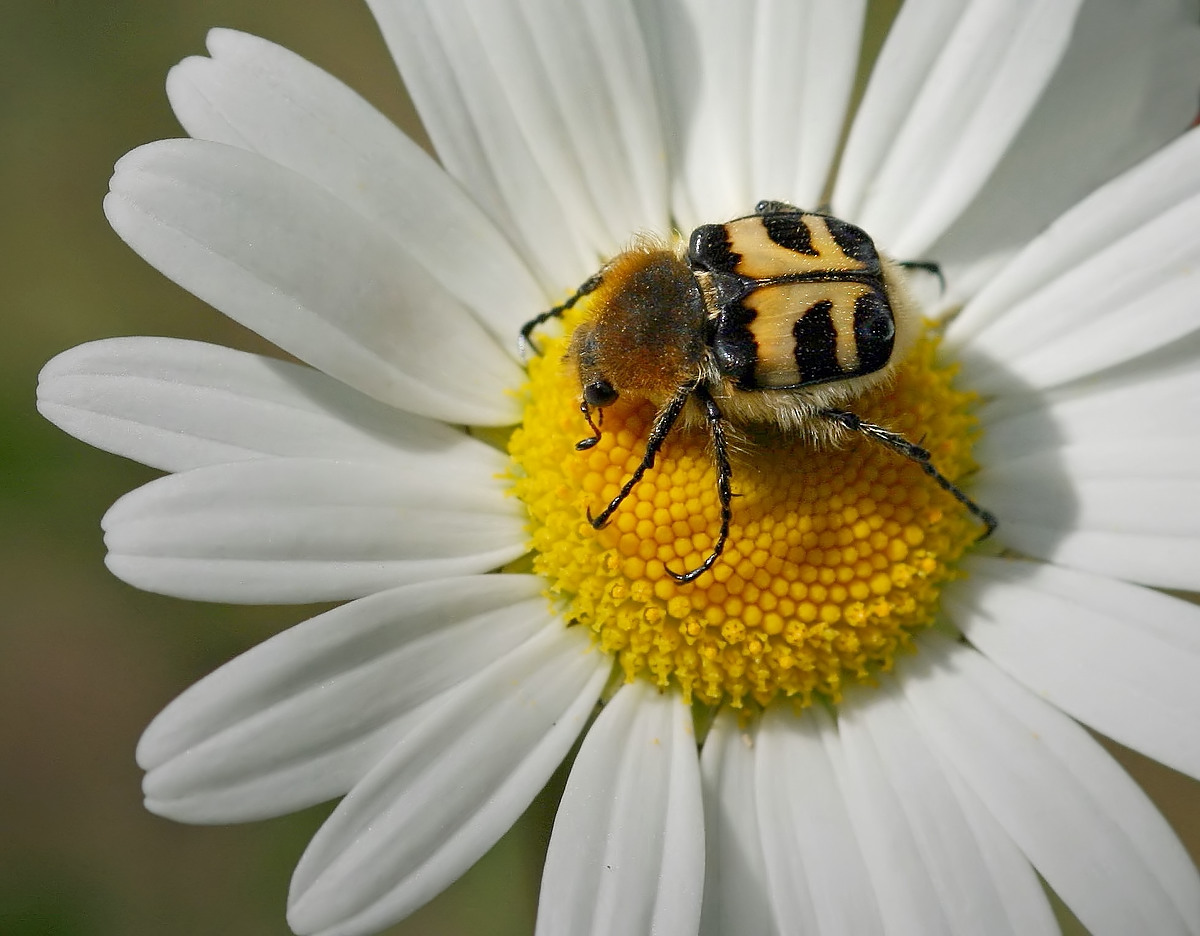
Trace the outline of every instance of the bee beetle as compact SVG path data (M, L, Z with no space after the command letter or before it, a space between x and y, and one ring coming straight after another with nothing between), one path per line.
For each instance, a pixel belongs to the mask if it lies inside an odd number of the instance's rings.
M887 382L917 336L920 317L905 288L903 265L938 271L928 263L899 264L880 255L866 232L842 220L775 201L761 201L751 215L694 229L684 247L644 237L582 284L568 300L527 322L520 332L523 344L532 348L532 331L591 295L592 315L571 334L567 359L578 372L581 388L580 409L593 434L576 444L583 451L601 439L598 414L624 394L647 398L658 407L641 463L602 512L588 519L597 530L603 527L650 468L675 423L707 426L716 466L722 526L710 554L698 567L681 573L667 570L678 583L690 583L712 567L726 546L732 514L732 471L728 454L727 425L776 427L787 433L807 433L816 444L828 444L856 432L913 461L985 525L984 539L998 523L931 465L929 452L898 434L861 419L845 407L867 391Z

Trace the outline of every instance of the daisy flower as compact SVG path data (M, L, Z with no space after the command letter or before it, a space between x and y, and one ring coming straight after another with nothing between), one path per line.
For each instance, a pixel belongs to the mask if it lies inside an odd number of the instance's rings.
M45 366L40 411L76 437L169 473L120 499L103 519L112 572L143 589L197 600L257 603L343 602L234 659L179 697L150 725L137 751L151 811L191 823L244 822L343 797L298 863L287 918L298 934L369 934L410 913L465 871L511 825L578 741L545 863L538 934L1049 933L1057 929L1041 880L1096 934L1200 933L1200 877L1164 819L1086 729L1092 729L1190 775L1200 777L1200 608L1158 590L1200 587L1200 131L1188 131L1200 86L1200 31L1192 2L909 0L895 18L855 107L865 2L374 0L370 4L438 153L437 163L337 80L268 41L221 29L168 76L167 95L190 138L143 145L118 162L105 208L114 229L152 265L303 364L167 338L117 338L72 349ZM566 298L641 232L666 236L748 215L760 198L823 209L865 230L891 258L938 263L945 280L908 270L928 322L890 384L855 400L855 412L928 447L937 468L1001 520L995 536L977 547L979 524L915 464L861 437L835 449L768 428L737 443L729 539L713 567L688 585L668 575L705 559L722 521L713 456L705 433L678 429L602 531L585 514L613 497L641 459L655 407L635 398L606 407L600 442L581 452L580 381L560 364L571 330L593 313L585 295L524 363L515 341L523 324Z

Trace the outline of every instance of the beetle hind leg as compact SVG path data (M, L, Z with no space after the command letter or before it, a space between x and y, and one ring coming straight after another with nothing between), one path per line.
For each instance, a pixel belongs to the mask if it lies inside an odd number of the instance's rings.
M998 519L989 511L981 507L941 473L932 463L929 451L913 443L900 434L889 431L880 426L865 421L849 411L834 409L821 410L821 416L849 430L857 432L918 464L925 473L984 525L985 529L976 541L987 539L998 526Z

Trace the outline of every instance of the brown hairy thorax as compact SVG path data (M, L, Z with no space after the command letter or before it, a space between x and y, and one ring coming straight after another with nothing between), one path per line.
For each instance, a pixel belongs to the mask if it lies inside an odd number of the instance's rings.
M567 359L576 363L583 386L597 380L606 380L617 392L645 396L660 403L700 377L707 352L704 325L706 316L703 298L690 269L677 251L660 242L644 238L615 258L602 272L602 282L590 298L591 317L573 333Z

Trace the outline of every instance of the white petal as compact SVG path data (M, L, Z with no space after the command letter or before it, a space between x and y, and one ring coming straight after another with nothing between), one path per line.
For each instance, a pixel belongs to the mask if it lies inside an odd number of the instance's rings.
M1109 275L1099 290L1094 278L1114 269L1112 256L1107 253L1062 279L1003 320L1006 328L1033 313L1038 322L1055 322L1051 329L1029 328L1030 335L1016 339L1021 348L1005 349L1003 338L991 332L979 336L960 354L964 381L982 395L999 394L1011 388L1025 391L1062 385L1168 345L1200 330L1193 300L1200 291L1200 274L1193 266L1200 257L1200 236L1190 235L1200 214L1200 196L1179 210L1190 214L1184 224L1192 243L1180 235L1172 238L1176 251L1160 243L1157 257L1174 267L1168 270L1153 261L1140 264L1136 283L1118 283L1119 277ZM1119 291L1127 284L1140 291L1135 299L1123 302ZM1092 287L1075 290L1073 299L1065 299L1062 289L1086 283ZM1137 262L1132 250L1121 262Z
M898 680L928 741L949 760L1050 885L1094 936L1137 933L1172 934L1194 933L1200 921L1200 879L1178 840L1145 795L1100 746L1074 722L1009 679L975 651L929 633L921 639L922 655L906 662Z
M94 446L169 472L263 456L338 457L362 461L389 461L413 453L446 453L450 457L483 458L490 455L482 444L447 426L387 407L314 370L284 361L197 342L166 338L116 338L89 343L60 354L41 370L38 391L38 410L59 427Z
M758 824L755 785L754 732L739 729L737 714L724 707L718 714L705 739L701 757L701 773L704 797L706 861L700 934L705 936L774 936L779 932L774 923L767 892L762 846Z
M1177 137L1196 117L1196 89L1200 82L1200 21L1195 0L1090 0L1082 7L1068 51L1042 98L979 196L929 253L940 261L951 286L943 302L955 306L976 291L1005 259L1024 246L1078 200ZM1174 203L1167 193L1195 178L1195 161L1141 177L1135 198L1113 211L1097 210L1074 230L1074 240L1028 256L1021 269L1036 282L1039 277L1068 267L1108 242L1111 233L1139 225L1139 211L1155 213ZM1021 283L1015 269L1003 273L1005 293ZM1014 294L1020 296L1031 290L1025 284ZM1128 222L1119 218L1120 212L1130 212Z
M1200 480L1200 439L1183 437L1141 439L1131 446L1122 432L1120 437L1099 438L1055 448L1043 448L1025 452L1010 450L996 453L987 463L987 474L996 484L1001 477L1008 484L1028 484L1036 478L1057 475L1075 480L1108 479L1156 483L1160 480Z
M358 597L401 584L491 570L525 552L521 506L506 496L486 459L464 463L433 456L395 464L363 464L310 459L260 459L207 467L158 479L119 499L104 518L109 569L120 578L140 588L187 598L245 603L301 603Z
M1042 883L1029 861L972 790L940 752L934 751L942 766L943 775L949 783L982 851L996 885L1002 893L1006 912L1012 919L1015 933L1059 933L1058 924Z
M848 803L890 932L997 934L1029 935L1058 933L1051 908L1032 868L998 827L963 807L953 778L923 739L896 685L891 679L883 686L851 694L839 709L838 726L845 754Z
M1014 447L994 451L997 458L979 476L972 493L1001 519L1001 541L1025 553L1060 564L1162 587L1195 588L1200 582L1200 512L1196 507L1200 489L1200 445L1186 438L1157 438L1114 441L1111 429L1107 436L1060 448L1034 447L1022 458Z
M964 564L971 577L948 587L942 598L964 635L994 662L1039 695L1096 730L1178 770L1200 777L1200 736L1192 723L1200 705L1200 608L1157 592L1114 580L1037 563L974 556Z
M1011 458L981 472L972 494L1000 519L1002 541L1024 552L1061 564L1166 587L1190 588L1200 584L1200 568L1194 560L1200 556L1200 471L1193 460L1196 446L1185 440L1153 439L1135 445L1123 440L1122 447L1107 439L1058 450L1049 447L1022 458Z
M564 203L570 196L587 198L588 207L579 220L595 217L599 229L589 238L604 254L625 243L634 231L667 229L666 177L649 65L632 10L627 2L569 5L553 0L522 0L514 5L493 2L469 6L469 13L481 35L488 37L484 46L519 125Z
M1063 530L1059 527L1021 521L1002 521L1003 541L1023 553L1043 558L1056 564L1157 587L1196 590L1200 587L1200 538L1092 530Z
M1037 470L1032 460L1014 466L1007 466L986 474L973 490L1001 518L1065 531L1076 530L1182 537L1200 539L1200 479L1157 479L1152 483L1137 477L1082 479L1065 477L1056 470Z
M655 89L652 66L632 3L626 1L579 5L586 20L586 29L575 28L582 41L596 46L596 73L570 88L572 97L560 106L577 121L576 133L585 143L597 132L578 116L613 122L610 132L620 144L620 171L629 177L624 184L633 186L637 199L631 219L636 230L648 229L664 232L668 229L668 167L664 158L666 147ZM560 41L555 28L542 33L543 56L556 56L551 65L551 84L556 90L565 77L573 77L578 70L576 61L565 56L576 48ZM574 8L542 0L534 20L539 24ZM590 100L601 80L607 91L606 105L612 113L598 113ZM586 181L602 202L604 189L589 170ZM619 235L623 241L630 234L626 230Z
M555 822L543 875L536 933L540 936L607 936L618 933L660 933L666 936L696 934L699 922L704 871L704 834L699 767L690 708L675 694L661 694L652 686L639 682L623 686L602 711L585 738L570 774Z
M171 703L149 726L138 745L138 762L148 773L144 783L147 809L183 822L236 822L284 814L345 793L406 733L413 730L437 709L420 706L488 666L551 622L540 579L532 576L487 575L406 586L346 604L281 633L215 671Z
M1100 378L1043 393L1000 398L981 407L978 415L985 429L974 454L982 465L1009 460L1013 454L1077 445L1095 447L1110 445L1118 439L1126 443L1161 442L1200 437L1200 408L1192 404L1200 395L1200 369L1195 368L1196 350L1188 349L1181 356L1177 366L1129 365L1108 372ZM1146 359L1162 359L1164 352L1157 352ZM1178 343L1186 347L1192 339Z
M638 11L657 78L674 181L672 196L673 219L682 231L702 223L745 215L759 197L752 190L746 142L749 136L754 15L731 15L721 0L684 0L671 4L638 4Z
M677 168L672 208L676 225L685 232L700 223L746 215L758 200L770 197L813 208L820 204L844 121L857 65L865 3L823 0L768 0L740 5L735 17L721 0L689 0L675 5L639 4L638 13L655 68L671 164Z
M295 871L289 896L288 922L297 933L347 936L374 933L408 914L444 889L492 846L526 808L568 752L596 703L612 661L591 648L589 636L556 620L469 681L447 692L425 710L429 714L346 797L314 838Z
M956 218L982 187L1031 111L1065 52L1080 0L1035 4L1015 4L1000 0L976 0L962 4L930 1L905 4L893 25L852 128L832 204L836 214L855 219L896 257L919 257Z
M884 932L880 909L856 834L848 815L841 780L841 743L831 717L820 707L809 708L799 717L777 705L765 714L756 737L756 788L759 825L772 904L777 928L782 934L843 933L865 936Z
M856 112L839 165L831 202L836 213L847 218L857 217L890 146L894 142L964 10L967 0L915 0L905 4L890 28L885 42L872 68L871 78Z
M1197 173L1194 191L1158 215L1113 234L1110 242L1074 267L1062 269L1057 277L977 328L967 321L969 340L957 352L971 387L986 395L1013 389L1047 389L1170 344L1200 328L1200 318L1195 314L1194 297L1200 289L1200 229L1195 222L1200 215L1200 177ZM1030 248L1039 253L1043 247L1054 254L1053 239L1072 235L1052 229L1044 236L1052 241L1048 246L1035 241ZM957 320L948 331L956 335ZM1024 263L1024 253L1014 263ZM993 315L985 306L982 315Z
M758 4L751 55L750 132L740 141L744 148L742 159L750 165L751 198L784 200L805 208L816 208L822 201L833 158L842 134L858 62L867 3L858 0L764 0ZM741 207L740 213L748 212L750 204Z
M118 162L104 209L115 229L143 257L193 293L305 361L369 395L405 410L452 422L499 426L517 420L516 404L506 391L521 384L521 371L468 311L398 247L391 235L328 192L296 174L247 151L218 144L191 140L157 142L133 151Z
M521 250L523 257L551 293L571 288L595 272L601 245L588 238L601 228L593 206L582 195L582 186L564 184L559 153L550 152L556 147L528 137L515 115L519 102L513 100L505 79L511 77L493 59L503 50L490 48L492 37L484 34L461 0L370 0L370 5L443 164ZM535 93L548 98L552 76ZM511 1L504 5L510 17L518 16Z
M249 149L310 179L389 232L399 246L447 290L486 322L504 347L515 349L515 336L521 324L546 305L545 296L508 240L433 159L351 89L286 49L265 40L230 30L211 30L207 42L212 58L191 57L170 71L166 88L176 114L190 136Z
M1172 209L1200 191L1200 130L1185 134L1070 209L1034 239L964 308L947 329L945 340L951 350L970 343L975 336L990 324L1005 317L1013 307L1055 282L1066 271L1073 270ZM1133 273L1132 264L1121 263L1114 267L1109 259L1108 275Z
M682 3L671 5L634 1L634 13L651 68L654 96L660 121L663 150L661 155L668 172L668 196L671 219L676 230L690 230L697 224L695 207L685 203L688 196L680 177L680 168L685 162L685 153L694 95L689 95L693 75L689 72L689 59L696 55L696 31L688 19L693 15L689 6Z

